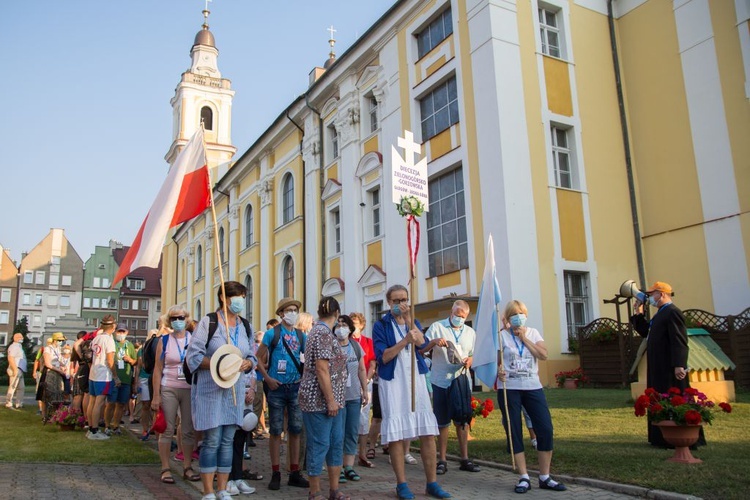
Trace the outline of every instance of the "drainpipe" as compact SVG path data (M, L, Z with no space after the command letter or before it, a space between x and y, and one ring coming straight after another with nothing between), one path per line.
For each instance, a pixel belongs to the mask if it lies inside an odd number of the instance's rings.
M302 161L303 176L302 179L303 209L303 234L306 234L308 217L304 210L304 205L306 198L306 175L305 162L303 154L303 149L304 129L294 121L289 114L289 110L287 108L286 115L287 119L303 134L299 144L299 150ZM303 262L305 262L305 272L302 273L303 296L307 298L306 281L307 268L305 259L306 253L306 240L303 236L302 243L302 250Z
M639 278L642 287L648 286L645 279L645 271L641 240L641 235L634 180L627 119L623 94L618 52L615 31L612 2L614 0L608 0L607 4L608 8L608 18L611 47L614 68L624 150L632 219Z
M323 121L320 112L309 103L309 94L305 94L305 100L306 106L314 112L318 118L319 140L319 156L320 160L319 179L321 194L324 188L324 172L323 161L324 157L323 126ZM325 282L326 272L326 228L325 203L321 197L320 206L321 220L320 218L321 230L321 289Z

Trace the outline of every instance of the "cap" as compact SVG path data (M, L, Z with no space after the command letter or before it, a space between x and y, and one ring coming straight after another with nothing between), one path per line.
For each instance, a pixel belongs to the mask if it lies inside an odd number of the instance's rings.
M126 323L122 322L120 324L119 322L116 328L116 331L128 331L128 328Z
M276 311L275 311L277 315L280 315L282 311L288 307L288 306L293 305L297 307L298 309L301 308L301 302L296 300L292 298L287 297L282 299L278 302Z
M657 281L645 292L649 294L657 291L668 294L668 295L672 295L673 291L672 287L668 283Z
M53 342L54 341L65 341L66 339L63 333L61 332L56 332L54 333L53 333L51 338Z

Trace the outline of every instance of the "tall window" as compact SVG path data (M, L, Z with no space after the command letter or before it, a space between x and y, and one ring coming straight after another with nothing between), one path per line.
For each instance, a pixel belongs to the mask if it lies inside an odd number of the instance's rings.
M451 9L446 9L424 29L416 35L418 44L418 57L421 58L429 52L443 40L453 33Z
M383 307L383 301L375 301L369 303L370 313L370 324L373 325L380 319L382 313Z
M341 252L341 224L340 211L338 207L330 211L331 237L331 246L332 254L337 254Z
M202 246L198 245L197 249L196 260L196 279L202 278L203 274L203 253Z
M11 298L11 289L3 289L0 293L0 302L7 303L9 303Z
M327 127L330 140L330 153L329 161L339 157L339 147L338 134L334 124L331 124Z
M225 228L221 227L218 232L218 240L220 257L220 261L222 265L226 262L225 253L225 234L224 229Z
M31 294L29 293L24 293L23 296L22 301L22 305L31 305Z
M428 240L428 256L430 277L449 273L461 269L468 268L468 253L467 234L462 167L451 172L429 181L429 188L430 210L427 214Z
M293 260L291 256L287 256L283 262L283 279L282 288L284 297L294 297L294 264Z
M46 272L44 271L36 271L35 282L35 284L39 284L44 285L45 283L46 276Z
M459 121L456 78L455 76L438 86L431 92L422 98L420 102L422 141L426 141Z
M253 212L252 205L248 204L245 210L245 219L244 217L245 225L245 248L249 247L253 242L253 222Z
M291 174L287 174L284 178L283 185L282 199L283 207L283 223L285 224L291 222L294 217L294 180Z
M33 282L33 271L25 271L24 274L24 283L27 284L32 284Z
M369 193L370 201L372 213L372 236L376 237L380 236L381 232L380 201L380 187L372 189Z
M569 143L569 136L572 131L554 126L551 127L552 150L556 186L564 188L574 189L577 188L577 183L573 172L572 153Z
M372 95L367 98L368 103L368 107L370 127L370 133L375 132L378 128L378 103L376 98Z
M200 321L202 317L202 306L201 301L199 298L196 302L195 311L195 317L196 321Z
M248 275L245 280L245 287L247 288L246 297L246 303L245 305L246 317L251 325L253 321L253 284L252 277Z
M0 311L0 324L8 324L9 322L9 311Z
M570 272L565 271L564 274L564 282L568 337L576 339L579 328L585 326L589 321L589 315L588 311L589 297L588 273Z
M213 112L211 108L205 105L201 110L201 120L204 126L205 130L213 130Z
M539 16L540 34L541 38L542 52L544 54L556 57L561 57L560 36L560 29L558 23L558 12L552 10L548 8L539 8L538 12Z

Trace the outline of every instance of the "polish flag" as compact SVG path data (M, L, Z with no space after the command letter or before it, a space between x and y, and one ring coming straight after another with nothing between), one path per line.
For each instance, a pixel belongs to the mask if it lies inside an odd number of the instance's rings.
M203 131L200 127L175 160L160 190L123 261L113 281L113 286L123 279L134 270L142 266L154 268L158 267L163 245L169 229L193 218L202 213L211 203L210 185L203 138Z

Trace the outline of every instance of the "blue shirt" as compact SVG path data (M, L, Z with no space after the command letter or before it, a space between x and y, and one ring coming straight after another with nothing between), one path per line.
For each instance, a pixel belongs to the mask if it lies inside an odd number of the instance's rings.
M271 345L274 335L274 328L265 332L262 342L268 349L269 353L269 365L267 371L269 376L275 379L282 384L289 384L296 383L300 381L301 376L283 344L282 338L295 356L297 362L301 364L301 354L305 351L306 335L302 334L302 345L300 345L296 330L288 330L282 323L280 337L278 343L271 354ZM279 368L284 368L286 372L280 373Z

